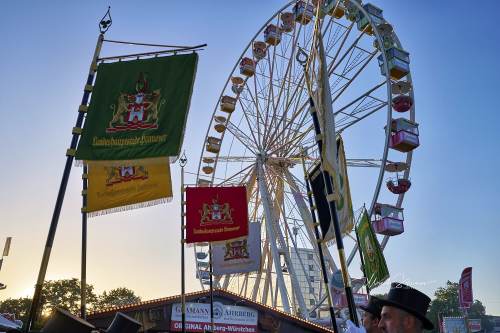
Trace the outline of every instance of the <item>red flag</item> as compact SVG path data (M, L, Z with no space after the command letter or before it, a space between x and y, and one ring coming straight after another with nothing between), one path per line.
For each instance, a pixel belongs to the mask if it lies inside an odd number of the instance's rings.
M459 300L461 308L470 308L473 302L472 281L472 267L468 267L463 270L459 283Z
M222 241L242 237L248 235L248 214L246 189L243 185L238 187L188 187L186 191L186 243Z

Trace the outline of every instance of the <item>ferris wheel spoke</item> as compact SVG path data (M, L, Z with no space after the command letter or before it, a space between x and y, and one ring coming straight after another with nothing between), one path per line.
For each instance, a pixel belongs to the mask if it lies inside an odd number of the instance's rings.
M240 184L254 172L255 164L251 164L235 173L232 175L226 178L220 183L218 183L218 186L222 186L226 184ZM236 179L236 180L237 181L233 182L232 181ZM239 175L240 179L237 179Z
M269 75L270 79L269 80L267 96L266 105L266 110L263 136L264 140L264 147L265 145L267 133L269 129L269 124L270 106L274 104L274 96L273 81L275 68L276 48L275 46L273 49L272 61L271 58L270 52L267 52L266 57L267 63L269 70Z
M286 83L290 84L291 80L291 76L294 62L293 54L295 53L295 42L296 42L295 38L296 34L294 28L294 33L292 38L290 42L286 44L287 46L283 50L283 55L278 55L288 60L285 72L283 76L277 76L282 78L279 88L278 95L276 103L273 103L273 117L271 121L270 126L272 128L274 124L276 118L276 112L279 108L279 104L284 92ZM285 117L288 110L285 106L281 117ZM291 47L290 56L286 58L287 50L287 49ZM299 34L302 27L300 27L298 33ZM286 97L282 99L286 102ZM288 80L286 79L288 75Z
M342 126L338 127L338 133L340 133L347 129L348 128L361 121L386 106L386 104L381 104L369 112L358 118Z
M283 143L278 146L273 148L269 154L269 155L278 154L279 152L279 155L286 156L289 151L290 146L296 144L302 139L309 134L308 132L304 132Z
M249 117L246 110L241 101L241 99L239 99L240 104L242 107L243 113L249 130L251 135L252 135L254 145L256 148L257 149L259 148L260 142L255 136L254 131L251 129L255 128L255 123L251 123L249 119Z
M382 165L382 160L378 159L346 159L346 165L349 167L361 167L380 168Z
M228 121L226 125L226 130L230 132L233 136L235 138L248 149L255 154L257 153L258 149L255 142L249 137L236 125L230 121Z
M332 93L332 103L334 103L342 94L354 81L375 56L378 52L376 49L375 51L370 54L365 60L363 64L349 81L341 87L333 92ZM345 75L345 73L342 74Z

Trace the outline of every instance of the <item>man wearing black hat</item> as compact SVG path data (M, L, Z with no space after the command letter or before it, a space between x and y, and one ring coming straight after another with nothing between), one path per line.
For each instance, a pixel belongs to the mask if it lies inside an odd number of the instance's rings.
M434 326L430 320L425 317L430 303L430 298L421 292L415 289L400 283L395 282L391 284L391 288L386 299L380 299L380 303L383 307L381 313L381 318L378 327L382 329L384 333L421 333L424 329L428 330L432 330Z
M365 312L362 323L365 328L367 333L381 333L382 331L378 326L381 316L382 304L381 306L380 301L378 298L371 296L369 302L367 306L359 306Z

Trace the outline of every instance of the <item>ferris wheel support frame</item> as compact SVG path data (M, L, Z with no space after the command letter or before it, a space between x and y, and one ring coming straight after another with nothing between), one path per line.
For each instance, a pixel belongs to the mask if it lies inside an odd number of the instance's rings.
M280 263L279 252L276 243L276 239L272 223L273 219L271 211L270 203L262 162L260 158L257 162L258 176L258 182L265 214L266 235L269 240L271 253L273 260L279 286L283 307L286 312L290 312L290 306L287 295L286 287L283 274ZM271 277L266 276L266 282L270 281Z

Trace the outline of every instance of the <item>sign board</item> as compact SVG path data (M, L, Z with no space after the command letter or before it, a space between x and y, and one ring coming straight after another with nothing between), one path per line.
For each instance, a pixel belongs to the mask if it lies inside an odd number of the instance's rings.
M334 290L333 297L333 304L335 308L344 308L348 306L347 298L345 294L340 292L335 292ZM366 294L357 293L353 293L353 297L355 305L358 306L364 306L368 305L368 295Z
M214 302L214 332L258 332L258 311L247 307L226 305L219 302ZM188 303L186 305L186 332L204 332L211 329L210 304L202 303ZM182 309L180 303L175 303L172 307L170 330L175 332L182 331Z
M443 317L443 327L444 333L467 333L467 329L465 321L466 320L462 317Z
M469 328L470 332L477 332L481 331L481 319L470 319L468 320Z

